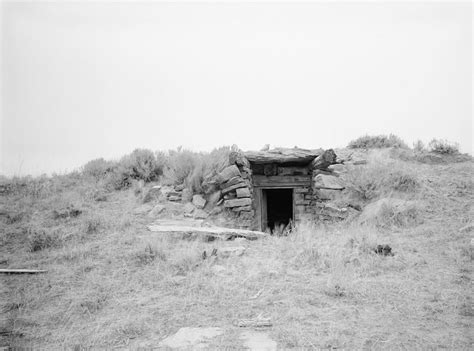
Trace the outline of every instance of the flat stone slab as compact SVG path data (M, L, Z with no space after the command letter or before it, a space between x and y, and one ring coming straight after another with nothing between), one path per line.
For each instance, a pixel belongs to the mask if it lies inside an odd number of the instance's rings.
M269 337L267 333L262 332L250 331L245 331L240 334L240 338L243 342L243 346L244 346L251 350L258 351L270 351L277 350L277 343Z
M145 204L138 207L133 210L133 213L138 215L145 214L149 212L153 209L153 206L150 204Z
M246 248L242 246L235 246L231 247L223 247L219 249L218 250L218 254L219 256L224 258L232 256L242 256L246 250Z
M155 217L157 216L165 210L165 206L161 204L156 204L148 214L149 217Z
M177 333L166 338L160 342L159 347L168 347L174 349L204 349L209 347L209 341L213 338L222 334L223 330L219 327L197 328L184 327L180 329Z
M202 195L197 195L199 194L195 195L194 195L192 199L192 203L195 207L199 209L203 209L205 206L206 205L206 201Z
M319 189L321 189L343 190L344 186L342 185L340 180L336 177L328 175L318 174L314 179L314 188Z
M217 181L220 183L223 183L229 180L234 177L241 176L241 174L237 166L233 165L227 167L219 173L217 177Z
M252 202L250 198L241 198L239 199L233 199L225 200L224 205L224 207L229 208L238 207L242 207L246 206L251 205L251 201Z
M256 239L268 236L268 234L263 232L247 230L212 226L213 227L202 227L195 224L186 225L183 219L182 224L178 222L175 224L171 221L157 221L153 224L147 227L151 232L180 233L193 233L191 234L210 236L227 240L233 237L244 237L248 239ZM197 220L193 221L197 223Z

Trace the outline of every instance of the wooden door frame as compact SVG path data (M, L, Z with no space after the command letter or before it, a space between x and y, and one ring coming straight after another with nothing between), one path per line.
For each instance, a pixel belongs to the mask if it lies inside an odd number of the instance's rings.
M284 186L273 186L269 187L265 186L261 187L254 187L255 204L258 208L255 209L259 230L263 231L266 229L266 225L264 228L264 219L267 223L267 201L266 194L264 191L268 190L285 189L292 189L292 217L291 219L293 223L295 219L295 188L299 187L299 185L295 186L286 185Z

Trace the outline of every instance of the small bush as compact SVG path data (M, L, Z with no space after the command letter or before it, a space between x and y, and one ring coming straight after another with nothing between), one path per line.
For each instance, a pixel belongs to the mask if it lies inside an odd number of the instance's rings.
M135 257L138 262L139 265L145 265L150 264L156 260L157 259L161 260L162 261L166 261L167 259L166 253L163 249L155 247L148 243L143 250L141 250L135 254Z
M123 157L118 162L106 161L101 158L88 162L83 168L83 174L94 177L98 180L103 180L104 186L107 190L119 190L127 188L132 184L133 180L143 180L144 182L157 181L162 174L165 164L165 159L161 153L157 153L157 157L151 150L143 149L136 149L130 154Z
M60 237L56 233L50 232L46 232L45 230L36 228L31 228L27 230L28 234L28 249L30 252L34 252L42 250L47 248L54 247L58 246L60 242Z
M366 207L359 220L364 223L369 223L378 227L404 227L419 223L420 219L419 211L420 213L419 205L415 202L396 199L385 198L375 202Z
M101 293L97 295L96 294L89 296L85 297L80 303L79 305L82 310L83 313L92 314L97 312L101 310L105 305L108 299L108 294L106 293Z
M417 179L414 174L410 173L397 169L390 173L389 177L386 184L388 186L392 189L396 191L406 192L410 192L415 190L421 185Z
M163 165L158 163L158 161L152 151L145 149L135 149L131 154L124 157L120 160L119 164L119 168L123 175L128 175L130 178L147 182L158 180L160 175L163 173Z
M22 221L22 219L25 217L25 213L23 212L18 212L20 213L11 214L7 214L6 217L6 224L13 224Z
M459 152L459 144L450 142L446 140L436 139L432 139L428 145L429 150L432 152L439 154L451 155L460 153Z
M373 136L366 135L358 138L352 141L348 144L348 148L357 149L385 148L393 147L396 148L408 148L407 144L399 137L393 134L388 135L390 136L383 135Z
M105 160L102 158L92 160L87 163L83 166L83 174L93 177L97 179L101 179L105 177L108 173L113 172L116 166L114 162Z
M416 152L422 152L426 151L426 148L424 144L421 140L417 140L417 141L413 143L413 150Z
M120 170L115 170L114 172L108 173L103 182L103 184L104 188L108 191L125 189L131 186L132 182L132 180L129 176L129 175L124 172L118 171Z
M93 234L98 232L104 225L103 220L99 217L94 217L87 219L85 222L85 232L88 234Z
M200 155L191 151L178 148L178 150L173 150L169 151L168 160L164 173L165 179L168 184L172 185L176 185L183 184L185 181L194 171L200 164Z
M394 191L407 192L405 193L416 191L420 185L418 178L415 173L395 162L384 164L372 164L362 167L358 167L352 170L345 175L348 190L358 198L363 201L371 200L379 197L383 195L387 195Z
M41 175L41 176L34 178L30 176L20 177L14 177L8 180L4 180L0 187L1 193L6 195L8 194L21 195L26 197L30 197L34 199L39 199L48 196L52 193L53 189L53 182L51 178L45 175Z
M94 190L92 194L92 199L95 201L100 202L104 202L108 200L108 197L106 193L102 190Z
M197 266L201 260L201 256L196 254L193 250L183 250L180 254L173 258L171 262L170 262L172 267L175 271L175 274L180 275L185 275L197 267Z
M54 219L58 219L73 218L77 217L82 214L82 210L78 209L71 205L70 205L66 207L67 208L57 210L53 210L52 214L53 218Z
M132 153L121 158L115 165L115 166L111 172L107 172L104 181L105 188L109 190L119 190L127 188L132 185L134 180L141 180L145 182L156 181L163 173L164 164L162 159L157 159L152 151L144 149L135 149Z
M198 193L209 192L209 186L208 181L216 175L229 164L229 159L230 147L221 147L209 153L198 153L187 150L178 149L170 151L164 172L165 182L171 185L177 185L184 184L193 194Z

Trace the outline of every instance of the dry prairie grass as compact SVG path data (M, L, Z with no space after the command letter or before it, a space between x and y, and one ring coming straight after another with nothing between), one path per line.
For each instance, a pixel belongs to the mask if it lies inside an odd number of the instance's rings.
M49 191L32 197L17 193L0 198L1 203L8 212L25 214L13 223L1 221L0 254L9 267L48 269L48 274L32 276L0 276L2 295L2 327L10 334L2 334L0 345L49 349L76 348L132 348L157 345L163 338L186 326L220 326L227 331L214 340L211 348L230 349L238 345L238 329L234 324L234 320L261 315L272 319L273 327L266 329L281 348L416 349L448 348L465 349L472 347L472 322L473 312L471 294L472 268L471 233L462 233L458 230L472 219L472 162L444 166L417 165L413 171L420 184L416 195L426 203L421 214L423 222L408 226L384 228L343 223L324 226L308 223L287 237L269 237L264 240L240 243L189 239L147 232L146 226L151 220L145 215L134 215L133 210L139 203L132 189L110 193L107 201L93 201L94 184L61 180L60 191ZM31 252L27 228L41 228L58 240L55 244ZM230 245L244 245L247 249L243 256L202 260L202 252ZM51 212L69 205L82 209L82 214L76 217L53 219ZM372 251L377 244L390 244L395 256L379 256Z

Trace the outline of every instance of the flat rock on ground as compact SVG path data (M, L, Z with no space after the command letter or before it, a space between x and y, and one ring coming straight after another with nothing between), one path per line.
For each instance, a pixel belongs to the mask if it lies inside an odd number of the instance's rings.
M194 213L193 218L198 219L204 219L208 217L209 215L208 213L201 209L196 209L196 211Z
M133 212L135 214L143 214L147 213L153 209L153 206L149 204L144 204L134 209Z
M185 214L189 214L191 213L195 210L195 206L191 203L186 203L184 206L183 211Z
M250 331L245 331L240 334L240 338L243 342L243 346L244 346L251 350L260 351L266 351L277 350L277 343L269 337L267 333L262 332Z
M175 334L166 338L160 342L159 347L168 347L174 349L205 349L209 346L208 342L213 338L222 334L223 330L219 327L195 328L186 327L182 328Z
M153 209L148 213L149 217L155 217L160 214L160 213L164 211L165 207L165 206L161 204L158 204L153 207Z
M206 201L203 196L199 195L194 195L192 199L192 202L194 206L199 209L203 209L206 203Z
M240 256L245 252L246 248L242 246L237 246L233 247L224 247L219 249L218 251L218 255L221 257Z

